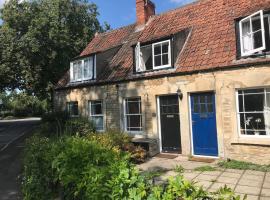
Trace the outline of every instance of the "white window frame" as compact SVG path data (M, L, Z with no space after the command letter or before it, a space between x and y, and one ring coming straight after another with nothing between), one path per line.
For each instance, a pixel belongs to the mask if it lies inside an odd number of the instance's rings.
M169 67L171 67L171 40L167 40L163 41L152 44L152 55L153 63L153 67L154 71L156 69L161 69ZM168 47L168 64L166 65L156 66L155 63L155 54L154 50L155 46L160 45L161 45L161 55L160 53L161 59L161 63L162 61L162 45L163 43L167 43L169 44Z
M103 125L103 129L101 130L96 130L99 132L104 132L105 130L105 121L104 108L104 104L102 100L90 100L88 106L89 104L89 114L90 120L91 120L96 117L102 117ZM93 103L98 102L98 101L102 103L101 104L102 114L94 114L93 116L92 111L92 107Z
M77 82L89 80L93 80L96 79L96 55L94 55L83 59L77 60L74 61L70 63L70 82ZM85 77L84 70L84 66L85 68L84 64L86 60L90 59L92 58L93 62L92 60L93 64L92 75L91 77ZM79 78L75 79L74 75L73 71L74 73L74 64L78 62L81 62L82 68L82 78L78 79Z
M267 92L269 94L270 92L265 91L270 88L266 87L257 87L255 88L251 88L237 89L235 93L236 95L236 102L237 116L237 120L238 134L240 138L256 138L261 139L270 138L270 133L267 133L267 130L264 131L266 131L266 135L249 135L241 134L241 123L240 114L243 113L247 113L245 112L240 112L239 97L239 91L254 89L264 89L264 96L266 103L267 101L266 96ZM266 113L264 112L247 112L250 113ZM246 123L245 125L245 131L249 129L246 129ZM253 94L257 94L259 93L255 93ZM243 109L245 109L244 106ZM244 102L244 97L243 100ZM250 94L252 94L251 92Z
M262 51L266 49L265 33L264 20L264 15L263 10L259 10L261 11L256 12L241 20L240 21L239 23L240 37L241 55L244 56L248 56L258 52ZM260 16L261 22L261 26L262 40L263 46L259 48L255 49L254 48L251 50L246 52L244 51L243 34L242 25L245 21L249 20L251 32L252 30L252 17L253 17L259 14ZM253 32L249 33L253 35L255 33Z
M66 106L67 108L66 107L69 116L72 117L79 117L79 108L78 101L68 101L70 102L66 102ZM70 112L70 108L69 105L71 104L75 104L73 103L77 103L78 109L78 114L77 115L73 115L73 113L71 116Z
M127 132L131 134L138 135L136 134L141 135L143 132L143 123L142 108L142 104L141 97L127 97L129 98L124 98L124 104L123 102L124 112L124 128L125 132ZM139 114L127 114L126 106L128 102L129 99L136 99L134 98L138 98L140 103L139 106L140 104L140 109L138 109L142 112ZM127 116L139 116L141 117L140 124L141 122L141 127L138 127L142 130L136 131L132 131L128 130ZM136 127L128 127L131 128L138 128Z

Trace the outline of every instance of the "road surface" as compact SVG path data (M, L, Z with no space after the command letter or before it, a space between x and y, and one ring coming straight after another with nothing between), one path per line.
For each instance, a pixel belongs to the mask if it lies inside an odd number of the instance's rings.
M22 198L20 192L20 182L19 178L22 171L22 154L24 146L24 142L26 138L30 136L34 129L38 127L39 119L27 119L23 120L0 121L0 200L21 200Z

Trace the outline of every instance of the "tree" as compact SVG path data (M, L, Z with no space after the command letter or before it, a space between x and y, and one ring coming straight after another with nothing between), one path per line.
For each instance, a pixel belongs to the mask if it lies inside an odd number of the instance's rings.
M52 87L61 77L69 67L70 59L78 55L81 50L87 45L96 32L101 32L109 28L106 24L104 29L100 24L97 18L99 14L96 5L85 0L33 0L29 1L9 0L0 12L3 23L0 29L0 91L18 88L27 92L30 94L34 94L42 98L48 98L49 92Z

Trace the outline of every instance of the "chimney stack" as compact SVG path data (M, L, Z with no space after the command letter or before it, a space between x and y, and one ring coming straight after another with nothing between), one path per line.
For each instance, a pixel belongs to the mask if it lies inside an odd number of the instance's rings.
M150 0L136 0L136 6L137 24L138 26L145 25L151 16L155 15L155 4Z

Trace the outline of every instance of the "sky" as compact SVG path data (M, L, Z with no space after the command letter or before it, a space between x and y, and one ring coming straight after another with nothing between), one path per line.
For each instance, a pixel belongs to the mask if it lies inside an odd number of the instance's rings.
M117 28L134 23L136 19L136 12L135 5L136 7L135 1L137 0L90 0L90 2L97 4L99 13L100 13L99 19L101 23L106 22L111 25L113 29ZM151 0L155 3L156 7L156 10L157 14L182 6L189 3L193 2L195 0Z
M135 1L137 0L88 0L93 3L97 4L99 13L100 13L99 19L102 24L106 22L111 25L113 29L117 28L134 23L136 19L136 12L135 5L136 7ZM158 14L184 5L190 3L195 0L151 0L155 3L156 7L156 11ZM0 0L0 9L3 5L5 0ZM0 22L1 24L1 19Z

